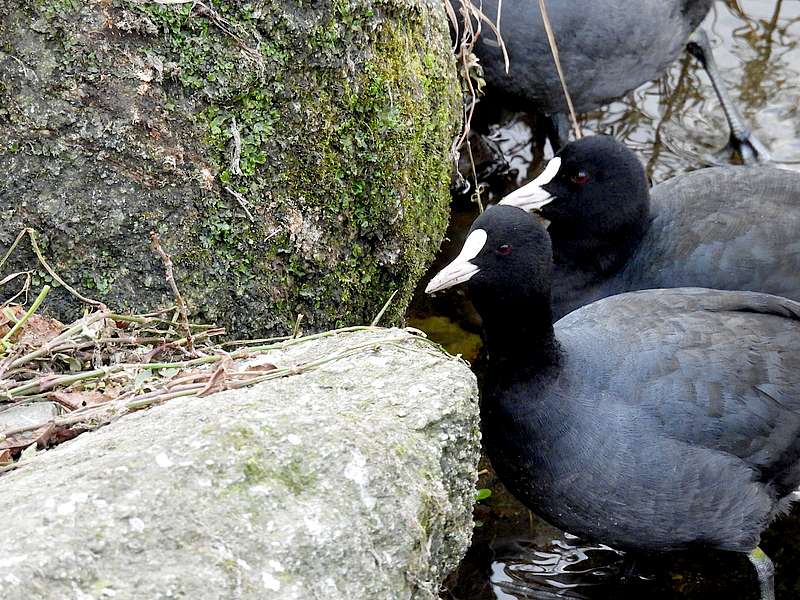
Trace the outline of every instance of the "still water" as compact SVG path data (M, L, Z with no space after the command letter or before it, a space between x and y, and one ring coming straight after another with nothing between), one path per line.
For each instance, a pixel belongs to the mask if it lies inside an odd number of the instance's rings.
M504 489L486 464L478 487L490 488L494 494L475 509L478 526L468 556L448 582L443 597L455 600L512 600L562 598L609 599L754 599L759 597L755 576L746 558L721 551L638 557L625 556L606 546L584 543L545 524L514 500ZM710 35L718 65L738 107L760 141L768 147L775 165L800 171L800 0L719 0L703 23ZM728 127L705 73L695 60L686 55L660 80L644 85L619 102L581 118L584 133L611 133L637 151L653 183L723 160L718 152L727 143ZM430 275L424 279L408 316L410 324L419 327L454 353L461 353L480 375L482 368L480 321L460 289L430 299L420 292ZM488 126L491 140L501 148L513 170L491 180L491 187L482 193L481 200L487 203L532 178L540 168L542 150L531 151L533 121L525 115L504 115ZM791 515L778 520L765 535L762 546L776 564L776 597L783 600L800 598L800 506ZM467 198L455 198L448 239L431 271L431 275L449 261L461 246L469 226L478 213L478 205ZM480 148L475 145L476 162L480 162Z

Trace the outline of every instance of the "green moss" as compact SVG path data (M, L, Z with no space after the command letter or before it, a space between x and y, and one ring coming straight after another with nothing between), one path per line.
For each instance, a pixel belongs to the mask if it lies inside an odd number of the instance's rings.
M230 576L236 576L240 572L241 568L240 564L234 559L226 558L228 559L222 559L219 563L225 573Z
M281 187L287 199L305 197L306 209L316 209L319 220L343 226L337 260L319 276L320 264L306 253L297 251L285 236L275 240L268 258L283 257L282 270L260 279L263 287L296 285L296 299L282 317L285 329L294 321L295 313L329 313L331 307L359 306L361 298L373 298L372 311L376 310L395 288L402 289L388 318L399 316L413 289L397 280L416 281L424 269L426 260L436 248L447 222L446 193L450 173L442 141L450 139L453 104L440 101L435 92L447 87L447 60L418 50L421 23L403 22L393 29L386 21L377 37L371 54L352 81L334 72L297 93L295 112L309 119L313 135L299 139L290 129L302 127L280 111L282 85L275 78L230 100L227 104L212 104L200 115L219 169L219 179L257 204ZM333 51L363 30L371 11L359 15L339 4L333 16L317 25L306 43L316 52ZM236 259L237 252L251 237L245 227L224 221L230 240L214 238L218 249ZM386 249L388 264L395 252L401 259L390 266L368 258L380 250L381 237L388 231L396 233L393 247ZM234 122L241 133L240 176L233 173L226 162L231 150ZM340 314L332 324L338 326L368 320L374 313L356 311ZM268 56L287 69L290 55L276 40L268 46ZM273 157L281 139L291 144L291 153L282 154L284 172L276 175ZM258 272L253 265L242 262L242 274Z
M272 484L278 483L283 485L291 494L298 495L316 482L316 474L310 471L302 456L290 456L284 459L278 459L274 456L268 455L260 448L258 438L264 435L272 435L271 428L263 427L258 431L245 428L240 428L231 432L226 436L228 445L236 452L244 452L248 454L241 463L242 478L228 488L227 493L235 492L240 493L255 485Z
M252 441L254 434L252 430L245 428L242 428L230 433L228 442L233 449L238 451L245 449L248 445L252 445Z
M273 485L277 483L285 487L288 492L294 495L299 495L317 482L317 475L309 470L302 457L292 457L286 461L277 463L274 456L266 456L262 450L258 450L245 459L242 465L242 479L231 485L227 488L227 493L241 493L245 492L254 485Z
M249 458L243 465L244 485L249 486L265 482L269 477L269 472L262 463L263 459L263 456L257 455Z
M424 493L420 499L420 507L417 513L417 522L419 526L419 531L418 542L423 548L429 539L430 532L440 527L443 519L443 512L439 502L430 493ZM430 479L435 482L435 477Z
M36 0L35 4L46 16L51 17L58 15L62 15L79 10L83 3L79 0Z
M327 150L319 170L320 181L330 192L324 195L327 215L348 214L354 231L365 244L354 243L349 256L322 284L335 287L337 281L344 281L344 299L391 287L392 272L373 262L367 264L361 256L368 254L370 242L378 238L381 231L394 229L398 236L398 247L411 247L422 241L422 250L436 249L447 220L446 204L436 193L447 189L449 170L446 161L431 160L431 156L442 155L441 139L447 139L448 111L452 108L446 102L437 103L429 91L440 86L425 63L431 56L417 53L414 42L420 34L407 22L394 30L388 28L376 43L375 58L366 63L362 76L353 84L343 83L347 107L342 111L350 117L331 127L331 134L321 145ZM415 252L401 258L395 269L405 273L415 282L425 264ZM409 286L395 306L404 306L412 291ZM430 106L420 106L420 98L429 98Z
M105 276L101 273L93 273L88 275L84 278L83 285L84 289L95 291L100 294L106 294L110 292L114 284L113 276Z
M53 94L57 106L62 94L73 107L76 88L81 90L82 105L72 129L81 132L80 144L59 145L46 137L18 143L13 134L5 138L27 153L53 157L51 164L66 162L65 152L74 153L73 163L81 166L100 152L118 176L140 187L141 205L131 212L126 235L137 236L135 252L119 245L107 256L87 252L79 272L69 277L117 308L146 299L169 299L160 267L147 246L147 232L155 228L173 259L178 284L194 313L191 318L219 323L236 336L288 332L301 312L308 329L369 322L394 290L400 290L383 323L400 318L418 279L437 248L446 226L450 161L448 154L459 109L457 87L442 14L437 15L439 30L432 34L430 7L389 0L360 2L341 0L313 4L268 2L215 4L213 14L194 5L110 0L103 14L97 6L63 0L42 0L21 23L48 20L41 28L65 50L54 54L62 78ZM117 292L111 282L128 283L121 263L128 260L145 269L151 284ZM85 36L101 19L109 26L97 40ZM72 7L82 12L79 24L58 15ZM235 127L240 139L238 170L232 159ZM178 156L175 167L165 168L165 157ZM56 257L68 270L73 260L63 255ZM90 229L97 221L83 218L81 228ZM82 239L97 239L95 231L83 231ZM110 122L115 136L100 135ZM227 188L244 198L246 209ZM131 122L133 112L148 118Z

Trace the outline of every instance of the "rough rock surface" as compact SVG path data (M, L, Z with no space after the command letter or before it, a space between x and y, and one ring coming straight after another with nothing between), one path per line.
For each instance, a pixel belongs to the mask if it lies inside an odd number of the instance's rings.
M479 442L476 380L465 364L396 329L338 335L296 345L268 356L266 360L284 367L364 344L381 344L299 375L270 381L250 389L224 392L199 399L179 400L130 416L30 459L31 463L0 478L3 497L3 531L0 542L0 596L3 600L74 599L314 599L436 599L439 584L464 553L470 538Z
M0 252L10 245L22 225L36 228L57 271L82 292L120 310L132 307L139 311L173 303L160 261L149 246L148 233L156 229L175 262L177 282L197 320L225 325L236 337L290 331L298 312L313 329L368 323L395 289L399 291L387 314L389 321L402 315L416 283L444 235L449 199L450 147L460 115L459 96L445 13L440 0L269 0L214 2L126 0L0 0L0 214L5 225L0 233ZM51 279L25 251L11 268L35 270L34 287ZM48 303L62 319L76 316L68 294L51 294Z

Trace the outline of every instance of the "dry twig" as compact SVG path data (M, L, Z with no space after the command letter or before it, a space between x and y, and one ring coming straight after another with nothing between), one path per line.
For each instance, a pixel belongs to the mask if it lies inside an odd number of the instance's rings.
M189 325L188 316L188 308L178 288L174 278L173 265L171 258L163 249L160 244L159 237L155 231L150 231L150 237L152 246L162 259L166 272L165 277L176 299L178 313L181 324L184 328L187 344L187 348L191 354L194 350L194 346L191 329Z
M582 133L578 122L577 117L567 85L561 64L557 45L554 32L549 17L546 6L546 0L539 0L539 5L548 41L559 78L568 108L572 125L577 139L582 138Z
M238 175L242 174L240 163L241 151L241 135L234 116L232 119L230 127L233 143L232 153L230 165L230 170L232 174Z
M29 308L7 302L0 307L7 329L1 339L5 355L0 362L0 412L38 402L50 402L61 410L57 416L32 422L18 421L0 432L0 473L17 468L27 461L8 463L8 459L18 458L28 444L47 445L57 443L106 424L126 414L180 397L198 397L222 390L240 388L277 378L297 375L359 352L368 352L382 346L408 347L407 336L398 336L392 332L366 342L355 343L332 354L302 363L280 366L265 362L243 369L236 362L322 338L355 331L385 331L374 327L354 327L304 336L300 330L303 315L298 315L292 335L245 342L214 343L213 337L224 334L224 329L189 322L185 302L175 283L172 260L162 247L156 233L151 233L152 244L164 263L166 279L176 297L176 306L139 315L114 313L99 302L91 301L92 310L68 326L37 314L50 289L46 285ZM165 317L177 309L181 327L176 331L175 322ZM0 279L0 285L17 281L21 272ZM24 230L16 240L14 248L27 233L35 245L32 230ZM377 323L391 302L393 294L376 317ZM54 281L64 281L50 268ZM36 253L41 263L47 264L40 251ZM10 252L0 262L1 267Z
M465 91L469 99L463 108L463 126L460 134L454 141L451 148L452 159L457 163L459 150L468 138L471 130L471 124L480 91L475 85L473 78L483 83L480 77L481 70L473 51L475 45L481 36L483 23L487 25L494 33L499 47L503 56L506 72L508 72L510 64L505 44L501 36L499 18L501 14L501 3L498 7L498 22L493 22L470 0L460 0L460 6L459 11L462 15L464 27L460 37L458 35L458 19L448 0L443 0L446 10L454 29L457 33L455 49L460 67L462 84L466 87Z
M107 402L74 410L62 416L0 432L0 441L13 436L47 427L60 431L79 425L82 431L94 429L117 419L126 414L180 397L199 397L222 390L246 387L273 379L298 375L350 356L388 346L419 351L440 352L439 347L415 330L409 329L423 345L408 346L408 335L398 335L390 331L370 326L344 328L303 337L288 339L255 347L242 347L232 352L226 352L219 346L209 346L205 348L207 355L192 360L161 363L121 363L77 374L52 377L40 377L30 382L19 385L8 392L10 397L29 401L32 397L57 388L66 389L78 382L101 382L114 375L121 377L120 384L126 386L135 385L136 375L141 372L178 371L175 375L156 378L151 384L152 390L142 393L124 393ZM249 358L322 338L356 331L385 332L383 337L354 344L332 354L290 366L280 367L270 364L263 364L255 370L234 370L234 361ZM184 372L183 369L202 369L203 365L213 365L212 369Z
M248 203L245 197L241 193L234 190L228 186L225 186L225 190L233 196L237 201L251 222L256 222L249 208Z

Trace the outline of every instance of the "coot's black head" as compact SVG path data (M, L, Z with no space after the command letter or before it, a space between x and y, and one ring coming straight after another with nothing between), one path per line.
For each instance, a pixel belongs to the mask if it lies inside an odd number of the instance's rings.
M515 207L498 205L489 208L475 220L459 255L430 281L425 293L432 293L466 282L470 297L484 320L491 314L510 310L517 306L532 308L537 304L545 304L549 312L552 255L549 236L536 217Z
M621 143L608 136L590 136L566 145L548 164L542 174L533 181L505 197L500 203L538 212L551 223L550 230L555 244L559 237L604 238L609 242L613 236L630 237L630 230L643 229L646 225L649 212L649 188L643 167L634 153Z

